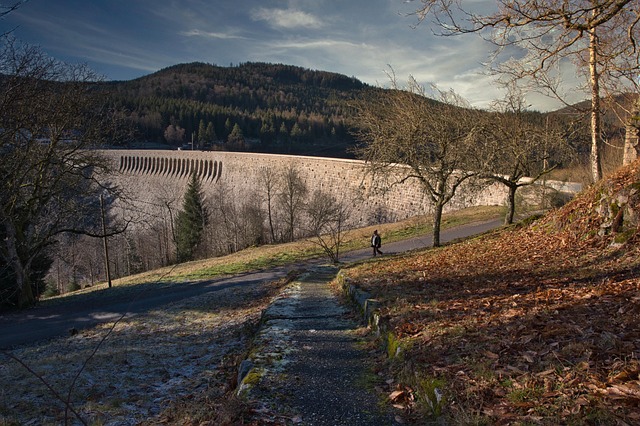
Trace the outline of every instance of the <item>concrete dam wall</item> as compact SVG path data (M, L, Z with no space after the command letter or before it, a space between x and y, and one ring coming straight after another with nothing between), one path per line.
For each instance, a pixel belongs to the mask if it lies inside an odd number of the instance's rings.
M353 206L353 226L365 226L377 223L395 221L431 212L431 205L416 179L386 190L369 175L363 161L328 158L210 151L114 150L100 152L112 163L113 173L110 179L127 193L127 203L133 209L157 216L157 212L168 206L179 208L191 173L196 173L201 180L205 197L212 197L217 190L240 202L253 194L262 194L264 186L263 170L270 169L279 173L291 167L295 168L306 184L310 193L317 189L330 193L340 200L345 200ZM493 184L477 191L468 185L460 187L457 195L446 207L447 212L477 205L504 205L507 191L503 185Z

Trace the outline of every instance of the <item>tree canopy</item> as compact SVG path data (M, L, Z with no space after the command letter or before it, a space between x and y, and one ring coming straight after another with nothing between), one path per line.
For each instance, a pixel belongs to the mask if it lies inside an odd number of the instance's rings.
M0 73L2 77L0 88L0 110L2 114L0 126L0 151L2 158L0 165L0 261L2 265L2 285L0 301L4 305L23 307L33 304L44 287L40 280L47 264L49 251L56 242L56 237L65 232L102 234L95 230L99 213L99 194L112 189L97 181L105 164L90 148L101 142L102 138L109 133L109 113L103 109L103 99L95 88L96 76L83 66L71 66L51 59L38 48L19 44L10 37L3 37L0 55Z
M472 6L459 0L420 0L421 4L416 11L420 21L431 17L442 27L442 34L447 35L469 33L477 33L494 43L497 48L494 57L494 70L504 77L527 82L546 93L563 100L567 97L562 91L564 80L561 71L569 64L573 64L580 76L586 77L584 87L571 87L572 92L584 89L590 100L591 157L590 162L592 178L596 182L602 178L601 152L602 144L601 130L601 98L606 95L612 96L624 91L637 90L640 58L640 0L582 0L576 1L534 0L496 1L496 7L489 13L473 11ZM505 61L503 53L510 59Z
M444 206L453 198L458 187L465 181L476 174L470 161L473 151L477 148L476 137L482 125L478 110L472 109L454 92L438 92L439 101L434 101L426 96L425 89L411 77L406 87L401 87L392 79L395 89L384 97L363 98L357 104L362 129L355 134L361 143L356 151L357 155L368 163L375 180L383 186L393 186L412 179L417 179L432 203L434 220L433 241L434 246L440 245L440 224Z
M163 137L164 130L171 125L185 129L185 138L190 140L192 134L201 139L203 125L213 139L207 149L247 150L263 152L323 155L343 157L348 155L346 148L354 143L348 129L353 125L353 115L346 103L358 93L369 88L357 79L338 74L279 64L249 63L226 67L202 63L192 63L172 66L136 80L105 84L111 92L114 104L136 128L140 139L155 142L168 142L173 146L180 145ZM237 125L246 139L255 141L251 146L237 145L234 140L227 144L231 131ZM295 141L289 138L291 129L295 129Z

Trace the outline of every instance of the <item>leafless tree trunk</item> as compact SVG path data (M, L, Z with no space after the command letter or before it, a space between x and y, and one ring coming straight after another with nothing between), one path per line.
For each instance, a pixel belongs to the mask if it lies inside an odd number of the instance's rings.
M287 241L294 241L296 236L296 230L299 225L300 216L303 214L304 210L305 201L308 191L306 184L302 179L299 172L292 163L283 172L280 179L281 185L281 190L278 195L279 205L284 213L286 229Z
M0 93L0 110L3 111L0 138L0 150L4 158L0 165L0 221L4 240L0 247L0 258L11 267L15 280L15 289L20 295L14 302L22 307L35 302L31 281L35 263L47 258L47 252L58 236L66 232L99 236L99 211L95 203L100 192L111 189L100 182L106 163L90 148L100 143L106 131L110 115L103 110L104 102L98 91L87 90L96 79L94 74L85 68L63 64L49 58L37 48L17 44L14 40L4 38L0 58L0 74L4 75Z
M640 147L640 96L638 96L635 102L635 106L632 108L626 121L623 164L627 165L634 161L638 158L638 151Z
M602 177L602 170L600 154L600 86L600 77L598 69L598 53L597 55L598 40L595 28L590 31L589 38L589 63L591 95L591 109L590 113L591 139L591 144L590 163L593 181L598 182ZM596 14L595 8L592 14Z
M351 215L351 205L343 199L339 200L334 196L321 190L316 190L311 197L306 207L307 215L307 228L308 234L314 237L315 242L320 246L329 259L335 263L339 262L341 252L340 251L343 241L344 233L349 227Z
M278 185L278 173L272 168L264 168L259 172L260 180L262 187L262 191L264 195L264 200L267 210L267 217L271 241L271 243L277 242L276 233L274 223L275 215L274 206Z
M570 158L570 148L549 116L543 119L541 114L527 111L524 94L513 84L504 99L493 103L492 112L485 115L482 133L474 157L478 163L475 167L479 172L479 176L502 184L507 187L508 193L507 199L508 209L505 219L505 224L512 224L515 214L515 200L516 192L520 187L533 184L556 167L561 162Z

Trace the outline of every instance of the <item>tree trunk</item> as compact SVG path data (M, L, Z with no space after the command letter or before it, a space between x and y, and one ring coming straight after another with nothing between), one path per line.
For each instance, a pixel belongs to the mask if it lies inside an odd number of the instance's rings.
M268 219L271 238L271 243L274 244L276 243L276 239L274 226L273 221L273 216L271 203L272 203L270 194L268 194L267 204L268 214Z
M440 230L441 226L442 216L444 205L440 201L434 205L433 220L433 247L440 247Z
M591 97L591 145L590 164L594 183L599 181L602 177L602 171L600 151L600 103L599 74L597 66L598 54L597 48L598 44L598 38L596 33L596 29L592 29L590 33L590 43L589 47L590 59L589 65L590 73ZM594 14L597 12L594 10Z
M515 213L515 197L517 186L515 185L508 185L508 192L507 205L508 209L507 213L505 217L505 224L508 225L512 224L514 219Z
M16 229L12 226L5 226L6 237L5 242L7 244L8 262L14 275L15 283L15 288L18 293L18 297L17 302L20 309L33 305L35 301L34 293L29 280L28 268L25 268L18 254L18 251L16 246L17 236Z
M18 284L21 286L20 295L18 303L18 306L20 309L31 306L35 304L35 298L31 284L29 279L27 275L22 271L21 272L22 282Z
M107 237L106 232L105 210L104 207L104 198L101 193L100 199L101 217L101 221L103 236L104 257L105 265L105 277L109 288L112 288L112 283L110 269L109 254Z

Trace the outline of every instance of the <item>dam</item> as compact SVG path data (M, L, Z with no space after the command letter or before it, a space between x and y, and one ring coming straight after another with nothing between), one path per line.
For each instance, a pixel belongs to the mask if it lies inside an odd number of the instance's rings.
M432 209L431 203L416 179L389 187L377 181L367 164L359 160L267 154L209 151L129 150L109 150L99 152L111 162L111 181L125 190L129 203L136 205L136 209L153 214L154 209L169 205L178 206L186 189L191 174L195 173L200 180L205 197L212 197L215 192L223 190L230 197L240 201L252 194L260 194L264 186L264 170L270 170L276 173L281 173L288 168L294 168L305 183L309 193L319 190L329 193L338 200L349 203L353 208L353 225L359 227L384 222L392 222L419 215L429 214ZM473 206L488 205L505 205L507 192L503 185L493 183L479 187L463 183L456 195L446 207L444 211L454 211Z

